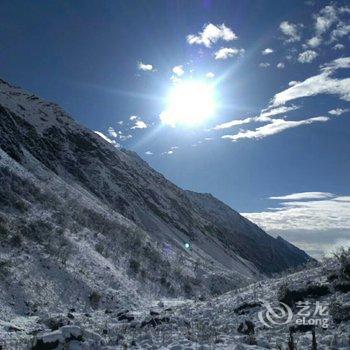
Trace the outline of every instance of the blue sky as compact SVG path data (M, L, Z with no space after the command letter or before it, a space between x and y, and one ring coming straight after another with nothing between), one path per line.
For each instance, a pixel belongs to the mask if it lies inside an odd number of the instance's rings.
M209 1L34 1L5 1L1 4L0 21L0 73L2 78L60 104L77 120L92 129L101 132L116 144L136 151L156 169L181 187L202 192L209 192L252 219L273 234L279 234L316 255L336 244L347 244L350 240L350 102L350 40L350 10L345 1ZM213 90L215 110L199 123L190 126L181 119L169 126L169 93L190 81ZM196 97L186 93L190 108L207 110L206 97L200 106L191 104Z

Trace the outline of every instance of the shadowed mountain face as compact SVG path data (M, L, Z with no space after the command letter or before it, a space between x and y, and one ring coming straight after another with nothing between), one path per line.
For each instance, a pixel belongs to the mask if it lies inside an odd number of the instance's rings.
M45 246L60 224L57 218L60 214L51 202L42 207L42 199L33 196L26 198L25 192L51 193L57 206L66 209L60 220L65 223L64 236L69 241L71 234L77 235L81 244L93 239L94 259L100 255L116 264L109 243L102 250L100 234L108 237L107 241L117 245L122 238L124 245L120 253L131 258L136 247L127 245L129 231L139 232L143 244L148 244L150 254L157 252L161 260L152 264L167 263L169 275L182 264L188 268L178 273L182 276L192 276L187 292L206 291L219 293L265 274L276 272L305 263L309 259L308 255L284 240L271 237L254 224L209 194L201 194L182 190L154 170L134 152L114 147L95 133L78 124L56 105L42 100L21 89L0 81L0 137L2 180L16 179L20 185L14 186L10 184L0 194L2 198L1 207L3 226L19 225L18 217L26 221L23 225L27 226L32 223L34 212L47 210L45 218L54 228L47 228L46 236L36 243ZM168 280L160 282L161 276L148 270L151 261L142 254L132 264L137 271L133 279L141 285L165 284L160 288L155 288L157 293L172 290L175 294L180 292L180 287L173 285L171 290ZM103 220L91 222L92 213L103 215ZM213 279L220 278L222 288L212 287ZM30 235L23 233L21 239L33 241ZM146 276L140 275L144 263ZM113 219L119 223L114 225L117 232L113 232ZM131 274L126 271L125 275L129 278ZM189 243L189 249L185 248L185 243ZM91 233L84 236L82 231ZM174 282L177 276L171 275ZM125 235L120 238L121 230ZM14 232L10 232L11 240Z

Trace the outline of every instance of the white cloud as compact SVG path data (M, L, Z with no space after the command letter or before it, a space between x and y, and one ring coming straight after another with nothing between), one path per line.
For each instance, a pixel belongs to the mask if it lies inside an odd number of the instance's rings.
M259 67L264 68L266 68L270 66L270 63L266 62L261 62L260 64L259 62Z
M264 55L272 54L274 51L274 50L270 48L267 48L263 50L262 53Z
M169 151L162 152L161 155L170 155L174 154L174 151L173 150L169 150Z
M335 7L331 5L325 7L319 12L319 14L315 16L315 28L317 35L323 34L324 33L338 20L337 13L337 12Z
M123 125L124 122L122 121L118 121L117 124L122 125Z
M149 151L146 151L145 154L148 155L153 155L153 152Z
M312 200L289 201L280 203L279 207L271 209L267 211L254 213L244 213L243 215L254 222L268 230L288 230L292 229L303 230L321 230L344 229L350 229L350 196L335 196L330 198L325 197L323 198Z
M109 127L108 130L108 132L110 136L115 138L117 137L117 133L114 129L113 127Z
M347 24L343 22L339 22L337 25L336 29L334 29L331 33L331 39L332 41L336 41L340 38L345 37L343 36L348 36L350 32L350 24Z
M315 122L325 122L329 120L329 117L320 116L319 117L315 117L303 120L297 121L289 121L282 119L272 119L270 123L263 126L259 127L254 130L249 130L241 131L236 134L230 135L225 135L221 137L224 139L228 139L232 141L237 141L237 140L246 138L249 139L259 139L276 134L280 133L288 129L298 127L298 126L311 124Z
M299 81L290 81L288 84L288 86L293 86L301 82Z
M196 36L192 34L187 36L187 41L190 45L195 44L203 45L209 48L212 44L217 42L219 40L230 41L234 40L238 38L234 32L223 24L219 25L215 25L210 23L203 27L203 31L198 33Z
M295 193L287 195L281 196L275 196L269 197L269 199L278 200L285 200L289 201L298 200L322 199L326 199L328 198L335 197L335 195L331 193L327 192L303 192L299 193Z
M125 141L132 138L132 135L131 134L125 135L120 134L119 136L119 140L121 141Z
M215 130L220 130L234 127L235 126L236 126L249 123L253 121L255 119L250 117L249 118L233 120L228 122L217 125L212 129Z
M184 73L183 65L180 65L173 67L172 71L175 75L179 77L183 75Z
M133 129L144 129L148 127L146 123L145 122L141 120L137 120L135 123L135 125L130 128Z
M227 122L222 124L217 125L212 129L215 130L219 130L231 128L235 126L246 124L253 122L266 122L271 121L271 117L277 115L281 114L298 109L300 107L293 105L291 106L283 106L271 109L262 110L259 116L244 118L246 119L238 119Z
M129 118L130 121L136 120L138 117L135 115L131 116Z
M349 109L335 108L337 109L333 109L327 112L330 113L328 114L339 116L345 113L350 111L350 109Z
M320 74L311 77L301 82L299 82L293 86L283 91L276 94L273 98L273 106L276 106L284 104L289 101L304 97L314 96L320 94L327 94L338 95L342 100L350 101L350 78L339 79L330 77L336 70L341 69L350 68L350 57L343 57L335 60L328 64L323 66Z
M350 7L347 6L343 6L339 8L339 12L342 13L350 14Z
M211 79L215 77L215 74L211 72L207 72L209 73L206 73L206 77L209 79Z
M153 71L153 65L149 64L146 64L142 62L138 62L138 65L137 66L139 70L146 71Z
M275 108L269 108L262 110L259 116L255 117L255 120L258 121L264 122L266 121L270 121L270 117L281 114L296 110L300 108L299 106L293 105L291 106L283 106Z
M316 52L312 50L307 50L299 54L298 59L299 62L304 63L310 63L318 56L317 52Z
M334 50L342 50L346 47L342 44L338 43L339 44L335 44L333 47Z
M316 257L321 257L323 253L329 251L336 246L349 244L350 214L350 196L337 196L330 193L320 192L318 197L316 192L310 192L308 196L307 193L294 194L280 197L284 201L274 208L270 208L262 212L248 213L243 213L243 215L263 228L271 234L282 236L289 241L292 242L309 253Z
M280 25L280 29L285 36L286 38L286 42L293 42L300 41L301 37L299 33L298 26L298 25L292 23L286 22L288 21L283 21Z
M285 68L285 64L283 62L279 62L277 65L278 70L279 69L281 69Z
M214 56L216 60L222 59L226 59L231 57L239 55L243 55L245 51L242 47L241 49L235 48L222 48L220 49L214 53Z
M320 45L322 41L323 40L319 37L315 36L316 37L313 37L307 41L307 45L312 48L314 48Z

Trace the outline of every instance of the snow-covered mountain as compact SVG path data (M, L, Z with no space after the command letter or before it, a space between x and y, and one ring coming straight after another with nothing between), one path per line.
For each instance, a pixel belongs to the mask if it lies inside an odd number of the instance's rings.
M79 308L120 305L124 302L138 304L145 303L156 295L171 296L194 296L219 294L259 279L266 275L305 263L310 259L307 254L282 239L271 237L257 226L209 194L201 194L182 190L153 169L135 153L124 149L118 149L95 133L74 121L60 107L0 80L0 222L0 305L5 313L34 313L41 309L60 309L70 306Z

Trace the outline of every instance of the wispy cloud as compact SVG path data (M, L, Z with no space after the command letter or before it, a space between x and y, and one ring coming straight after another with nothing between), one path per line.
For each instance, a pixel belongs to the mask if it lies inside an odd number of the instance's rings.
M270 121L272 116L274 116L295 110L299 108L299 106L291 105L293 106L282 106L275 108L263 110L261 112L258 116L245 118L246 119L238 119L217 125L212 129L214 130L219 130L231 128L235 126L246 124L253 122L266 122Z
M337 109L333 109L327 112L330 113L328 114L339 116L345 113L350 111L350 109L349 109L335 108Z
M348 22L348 18L342 16L348 13L348 7L338 7L335 2L322 8L318 13L313 15L314 21L314 27L315 33L313 37L307 41L305 47L307 46L313 48L317 47L324 41L324 37L330 32L330 40L325 41L325 45L335 41L336 41L350 34L350 23ZM341 43L340 46L335 47L335 49L341 48Z
M323 66L320 74L311 77L301 82L299 82L285 90L276 94L273 98L273 106L277 106L296 99L313 96L321 94L325 94L338 95L342 100L350 101L350 78L332 78L332 75L336 70L350 68L350 57L343 57L335 60Z
M210 23L203 27L203 31L196 34L191 34L187 36L187 42L192 45L193 44L203 45L209 48L214 43L220 40L226 41L230 41L234 40L238 38L234 32L230 28L225 26L225 24L217 25Z
M344 22L339 22L336 28L331 33L331 39L332 41L336 41L339 39L349 35L350 33L350 24L348 24Z
M263 126L259 127L254 130L247 130L241 131L236 134L230 135L225 135L221 137L224 139L228 139L232 141L236 141L242 139L259 139L263 138L280 133L288 129L297 127L303 125L308 125L317 122L325 122L329 120L329 117L320 116L319 117L315 117L297 121L292 121L281 119L272 119L270 123Z
M215 74L211 72L207 72L209 73L206 73L206 78L211 79L215 77Z
M140 70L145 71L149 71L149 72L154 70L153 65L151 64L146 64L140 61L139 63L138 61L137 68Z
M299 109L301 107L294 105L290 105L292 106L279 106L281 107L263 109L260 114L260 115L255 118L258 121L269 121L270 119L270 117L277 115L282 114Z
M276 67L279 69L281 69L285 68L285 64L283 62L279 62Z
M243 48L237 49L239 48L222 48L220 49L214 53L214 56L216 60L223 60L232 57L236 56L243 55L245 51Z
M335 44L333 47L334 50L342 50L346 47L342 44L338 43L339 44Z
M310 63L319 55L313 50L307 50L299 54L298 59L299 62L304 63Z
M127 140L132 138L133 136L130 134L125 135L123 134L119 134L119 140L122 141L127 141Z
M150 151L146 151L145 154L148 155L153 155L154 153Z
M277 229L281 230L294 229L312 230L341 229L350 229L350 196L337 196L325 192L324 197L316 198L302 198L298 201L293 199L298 196L296 194L290 195L294 198L281 203L278 207L269 209L268 211L252 213L248 213L242 214L251 220L269 230ZM306 194L300 194L301 198Z
M213 130L218 130L232 128L232 127L244 124L252 123L251 122L255 119L251 117L248 118L242 119L238 119L227 122L214 126Z
M290 23L287 21L283 21L280 25L280 27L279 27L281 31L285 37L286 38L285 41L290 43L293 42L299 41L301 40L301 36L299 32L299 27L301 27L295 24L291 23Z
M337 15L337 10L335 6L331 5L324 7L318 14L314 16L315 20L315 29L317 34L320 35L326 32L332 25L332 24L336 22L338 18Z
M269 199L278 200L285 200L289 201L300 200L321 199L323 199L335 197L335 195L331 193L327 192L303 192L299 193L295 193L281 196L273 196L269 197Z
M350 214L350 196L339 196L325 192L306 192L271 198L275 199L279 199L283 201L276 207L260 212L243 213L243 215L263 228L270 233L276 235L280 235L292 242L316 257L321 257L323 253L327 252L337 246L349 244Z
M266 62L261 62L260 64L259 62L259 67L264 68L268 68L270 65L270 63Z

